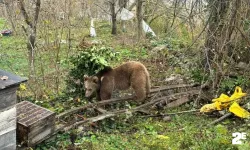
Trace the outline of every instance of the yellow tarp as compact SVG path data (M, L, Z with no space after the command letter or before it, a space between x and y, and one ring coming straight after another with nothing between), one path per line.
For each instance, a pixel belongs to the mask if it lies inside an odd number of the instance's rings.
M215 110L222 110L226 108L229 108L229 111L242 118L246 118L250 117L250 113L245 110L239 106L237 102L240 101L238 100L247 94L245 93L243 93L241 88L238 85L235 89L234 93L230 97L225 94L221 94L220 97L212 100L213 103L211 104L207 104L203 106L200 110L200 112L211 112Z
M230 100L236 100L242 98L244 95L245 97L247 93L243 93L241 88L237 86L234 93L233 94L230 98Z
M217 110L217 108L215 104L216 103L211 103L213 104L207 104L203 106L200 110L200 112L210 112L216 110Z
M240 107L238 103L235 102L230 106L229 111L233 113L237 116L242 118L246 118L250 117L250 113L241 107Z

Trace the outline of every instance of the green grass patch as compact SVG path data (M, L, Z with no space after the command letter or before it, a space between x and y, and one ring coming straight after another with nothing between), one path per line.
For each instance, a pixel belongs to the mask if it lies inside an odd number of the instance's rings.
M27 52L25 49L26 44L25 43L24 39L22 37L14 36L5 36L0 39L0 45L1 49L0 54L0 68L7 71L13 72L20 75L29 75L25 73L29 72L28 71L28 61Z
M6 20L4 18L0 18L0 31L8 27L7 23L6 25Z

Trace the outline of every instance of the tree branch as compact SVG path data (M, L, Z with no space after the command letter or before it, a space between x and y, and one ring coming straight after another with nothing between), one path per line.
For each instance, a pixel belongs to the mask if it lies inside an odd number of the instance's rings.
M20 8L26 23L28 24L26 25L29 25L32 29L33 27L33 25L28 15L24 5L24 0L19 0L19 2Z
M232 113L228 113L218 119L215 120L209 124L207 125L210 126L216 124L221 121L232 115Z
M135 2L131 4L131 5L128 9L130 12L134 7L135 5L136 7L136 0Z
M200 111L198 110L189 110L187 111L183 111L172 113L159 114L153 115L147 115L142 117L161 117L165 116L174 115L186 113L195 113Z
M34 28L36 31L36 25L38 21L38 18L40 10L41 0L37 0L36 5L35 11L34 22Z
M116 11L115 15L119 14L117 13L120 12L123 7L124 9L126 5L126 1L125 0L123 4L121 4L121 5L117 12Z
M97 4L95 2L94 5L95 5L101 9L101 10L107 14L109 14L111 16L113 15L107 11Z
M250 41L245 32L244 34L243 31L237 26L235 26L237 30L241 33L242 37L244 38L248 45L249 47L250 45Z

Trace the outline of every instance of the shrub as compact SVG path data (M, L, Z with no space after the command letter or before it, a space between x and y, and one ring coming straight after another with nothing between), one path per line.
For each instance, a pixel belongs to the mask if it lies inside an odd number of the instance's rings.
M82 93L84 93L83 91L82 84L78 84L74 81L78 80L79 81L80 79L80 83L83 83L83 76L86 75L93 75L95 74L106 67L110 65L110 61L111 61L118 58L117 56L119 56L117 54L112 48L108 47L90 47L92 48L85 49L79 54L70 58L70 62L72 63L74 67L70 70L69 75L69 77L67 81L67 93L71 95L79 95L79 97L83 97Z
M236 86L239 86L245 88L243 87L248 87L248 86L250 83L249 79L245 77L241 76L236 76L238 77L232 78L228 77L223 79L220 85L220 92L228 93L227 92L233 93Z

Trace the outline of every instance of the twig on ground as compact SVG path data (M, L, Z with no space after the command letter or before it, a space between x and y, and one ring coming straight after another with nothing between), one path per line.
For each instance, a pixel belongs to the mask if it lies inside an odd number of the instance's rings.
M207 125L210 126L216 124L222 121L228 117L232 115L232 113L228 113L219 118L215 120L209 124Z
M190 110L186 111L183 111L172 113L159 114L153 115L147 115L142 117L159 117L171 115L183 114L186 113L184 114L188 113L192 113L199 112L199 110Z

